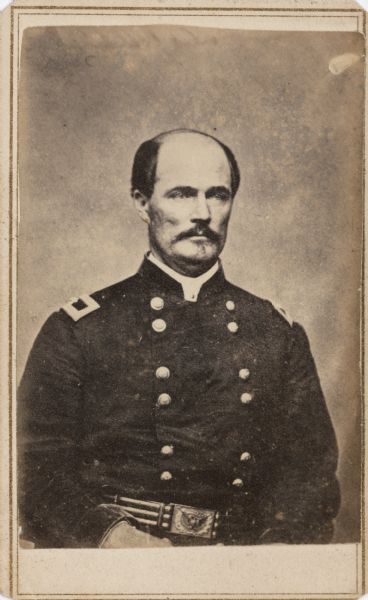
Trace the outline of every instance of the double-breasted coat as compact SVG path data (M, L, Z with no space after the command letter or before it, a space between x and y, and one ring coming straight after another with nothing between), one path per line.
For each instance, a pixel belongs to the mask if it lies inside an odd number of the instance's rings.
M247 544L280 542L295 543L330 542L339 503L339 490L335 475L337 459L336 441L305 332L299 324L289 322L269 303L227 282L221 269L201 288L197 302L184 301L181 285L145 258L138 274L92 295L88 302L80 300L51 315L36 338L20 385L18 407L19 437L19 496L20 518L24 535L39 547L97 547L108 529L124 517L121 508L112 499L115 494L143 500L175 503L219 511L221 517L216 541L171 534L173 544L204 543Z

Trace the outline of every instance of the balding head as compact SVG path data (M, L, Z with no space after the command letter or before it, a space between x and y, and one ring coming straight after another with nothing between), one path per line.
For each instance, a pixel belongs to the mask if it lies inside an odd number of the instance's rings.
M161 134L152 140L146 142L139 148L134 162L132 182L132 193L139 215L148 225L150 247L153 254L178 272L191 276L196 276L211 267L216 261L226 241L227 227L231 212L234 195L239 185L239 174L235 159L229 149L216 139L200 132L188 130L176 130Z
M178 129L161 133L153 138L142 143L138 149L134 158L131 182L132 195L137 189L149 199L152 195L155 183L158 160L164 145L179 147L182 141L182 150L177 157L184 156L185 148L190 148L189 154L193 153L193 148L207 144L216 144L222 151L225 155L229 165L231 180L231 193L234 198L240 183L240 175L238 166L235 157L230 149L218 139L205 133L196 130L186 129ZM178 159L175 166L180 163Z

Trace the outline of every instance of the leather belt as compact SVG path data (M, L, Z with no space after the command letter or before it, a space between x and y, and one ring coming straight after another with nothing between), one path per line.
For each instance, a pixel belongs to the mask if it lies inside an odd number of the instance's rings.
M220 515L218 511L193 507L174 503L169 504L153 501L145 501L117 495L104 495L105 498L123 507L128 514L141 524L159 528L173 534L201 537L211 539L216 538Z

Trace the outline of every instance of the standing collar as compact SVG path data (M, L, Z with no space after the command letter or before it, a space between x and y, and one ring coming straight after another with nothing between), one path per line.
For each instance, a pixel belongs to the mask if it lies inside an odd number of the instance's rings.
M155 288L156 291L171 292L175 293L179 297L184 295L184 299L191 302L196 302L200 292L209 292L223 287L225 280L222 268L220 261L199 277L192 278L181 275L154 257L149 253L145 257L140 269L139 273L143 278L150 288Z
M206 272L196 277L188 277L177 272L157 258L150 251L147 255L147 259L154 264L172 278L181 284L185 300L192 302L196 302L201 288L219 269L219 260Z

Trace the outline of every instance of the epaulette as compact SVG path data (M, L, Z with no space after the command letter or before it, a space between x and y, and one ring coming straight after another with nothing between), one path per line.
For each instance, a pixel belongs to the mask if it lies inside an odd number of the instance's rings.
M281 307L273 302L271 302L273 306L284 319L288 322L290 326L293 326L294 321L293 320L286 310Z
M61 308L76 322L83 317L100 308L100 306L92 297L87 294L81 296L78 298L73 298ZM83 304L83 307L78 305Z

